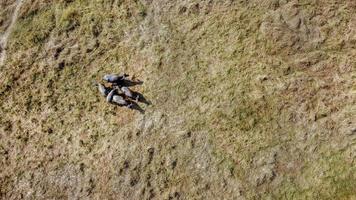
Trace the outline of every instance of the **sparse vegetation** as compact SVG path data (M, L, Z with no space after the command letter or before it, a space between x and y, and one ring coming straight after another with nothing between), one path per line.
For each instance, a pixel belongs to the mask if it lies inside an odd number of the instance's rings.
M355 199L356 184L355 145L355 108L354 87L356 58L355 43L355 20L352 16L356 8L353 1L218 1L121 1L108 0L86 1L78 0L49 2L40 0L25 1L19 18L9 40L6 64L0 68L0 162L3 169L0 173L0 196L4 199L71 199L76 198L105 199ZM100 79L104 73L123 71L133 75L145 81L139 89L154 105L145 107L145 115L107 105L100 97L92 84L93 79Z

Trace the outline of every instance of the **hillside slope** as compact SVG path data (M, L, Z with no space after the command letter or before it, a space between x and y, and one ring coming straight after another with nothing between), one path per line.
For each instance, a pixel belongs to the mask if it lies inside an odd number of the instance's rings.
M356 100L355 96L356 38L356 4L354 0L284 0L218 1L206 0L162 1L142 0L97 0L93 1L75 0L23 0L17 21L11 31L6 48L6 59L0 69L0 199L356 199ZM104 74L123 71L144 81L144 85L133 87L153 103L149 106L142 105L145 114L107 104L94 87L92 81L99 81ZM0 36L8 28L17 2L8 0L0 3Z

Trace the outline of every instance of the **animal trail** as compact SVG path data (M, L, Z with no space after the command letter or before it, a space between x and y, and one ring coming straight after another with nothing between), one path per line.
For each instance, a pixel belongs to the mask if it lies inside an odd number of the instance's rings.
M17 19L19 10L20 10L21 6L23 2L23 0L17 0L16 3L16 7L12 16L11 19L10 25L8 27L5 31L3 35L0 35L0 65L1 67L4 63L6 59L6 48L8 40L9 37L12 29Z

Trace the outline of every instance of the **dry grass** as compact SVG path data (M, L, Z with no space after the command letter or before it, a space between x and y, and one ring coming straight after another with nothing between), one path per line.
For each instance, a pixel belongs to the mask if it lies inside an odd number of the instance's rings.
M229 2L189 1L180 2L162 1L62 1L50 2L37 0L25 4L8 46L8 61L1 70L0 145L1 165L4 169L0 174L1 194L4 199L34 198L39 199L87 198L122 199L304 199L352 199L356 188L355 147L355 125L352 120L355 113L354 83L355 77L355 41L354 20L351 16L355 11L352 1L272 1ZM154 103L150 106L142 106L146 111L145 116L133 111L107 105L92 86L92 80L99 80L104 73L125 71L145 81L143 86L134 87Z

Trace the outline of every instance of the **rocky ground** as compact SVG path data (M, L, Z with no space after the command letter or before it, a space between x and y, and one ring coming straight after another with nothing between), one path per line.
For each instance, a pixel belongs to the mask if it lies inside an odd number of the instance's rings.
M6 48L6 58L0 68L0 199L356 199L356 100L355 96L356 38L356 4L354 0L253 0L249 1L225 0L218 1L206 0L161 1L143 0L97 0L93 1L73 0L23 0L13 27L11 22L19 1L6 0L0 2L0 36L10 30ZM107 104L94 87L92 81L99 81L104 74L124 71L144 81L144 85L133 87L153 103L149 106L142 104L145 114Z

